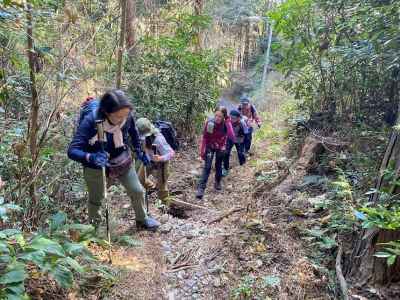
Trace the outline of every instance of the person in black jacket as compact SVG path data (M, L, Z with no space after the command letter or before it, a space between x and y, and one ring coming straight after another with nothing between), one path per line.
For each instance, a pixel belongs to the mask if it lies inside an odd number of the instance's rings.
M109 167L111 162L121 156L130 151L128 146L130 143L136 153L136 157L142 161L145 165L149 163L148 159L141 148L139 136L134 119L131 112L133 108L129 101L123 92L119 90L112 90L107 92L101 97L100 101L94 99L89 105L90 113L87 113L81 120L74 137L68 149L68 157L73 160L77 161L83 165L84 177L89 193L88 210L90 222L97 226L100 221L100 217L99 210L101 206L101 201L104 197L103 190L102 171L102 167ZM140 183L135 170L129 160L117 178L125 188L131 200L136 216L136 223L138 227L150 230L156 230L160 224L154 219L148 216L144 204L144 189ZM96 123L100 121L102 122L105 133L104 152L98 139Z

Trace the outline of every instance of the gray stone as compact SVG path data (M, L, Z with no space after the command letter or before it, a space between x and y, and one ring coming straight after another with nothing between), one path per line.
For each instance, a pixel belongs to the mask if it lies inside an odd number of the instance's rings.
M159 220L161 224L164 224L168 222L169 221L169 217L171 217L167 214L165 214L161 216Z
M200 171L196 169L193 169L189 171L190 174L196 177L196 176L200 176L201 174L201 172Z
M220 288L222 285L221 279L218 277L216 278L215 278L213 282L213 286L217 288Z
M191 280L186 280L185 284L187 284L185 285L191 288L193 288L196 284L196 282L194 280L190 279Z
M220 266L216 266L215 268L212 268L207 271L211 274L217 274L221 273L222 269Z
M263 261L259 259L257 260L256 261L256 265L257 267L261 267L263 265Z
M172 250L171 245L166 241L162 241L161 243L163 251L167 253L171 252Z
M172 225L168 224L162 224L164 225L160 226L159 231L160 233L165 234L169 233L172 229Z
M185 271L179 271L177 274L178 279L183 280L185 275Z

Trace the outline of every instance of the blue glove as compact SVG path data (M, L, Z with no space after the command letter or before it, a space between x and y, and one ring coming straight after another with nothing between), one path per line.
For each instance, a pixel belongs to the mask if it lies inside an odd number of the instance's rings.
M146 166L150 165L150 161L147 155L143 152L138 152L138 158L141 162L142 160L143 165Z
M108 162L108 155L106 152L102 151L95 153L90 153L89 158L89 162L100 168L106 167L106 166Z

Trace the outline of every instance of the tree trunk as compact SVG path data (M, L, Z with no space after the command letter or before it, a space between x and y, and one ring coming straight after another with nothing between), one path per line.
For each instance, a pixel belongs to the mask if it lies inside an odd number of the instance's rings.
M267 79L269 62L270 60L270 54L272 38L272 31L273 29L272 24L268 24L268 40L267 51L266 51L264 64L262 81L263 91L264 96L266 96Z
M345 271L348 278L355 282L365 284L378 285L387 284L396 281L400 281L400 258L392 266L388 266L385 258L378 258L374 256L375 252L382 250L383 246L379 244L397 240L400 240L400 230L387 230L374 228L363 230L354 243L352 253L346 264L347 268ZM384 187L389 189L393 194L398 192L396 187L390 182L397 181L400 176L400 144L399 133L393 132L390 137L381 165L375 187L378 191ZM394 165L394 178L385 179L384 172L390 165ZM370 201L376 203L379 199L379 193L375 193L370 196Z
M39 113L39 105L37 89L36 85L35 66L36 55L34 49L33 28L32 7L29 3L26 5L27 27L27 54L29 63L30 75L31 101L30 116L28 126L28 133L29 145L31 157L31 169L30 171L33 179L35 175L35 167L37 160L38 153L37 144L37 139L39 127L38 123ZM29 192L31 200L31 208L36 208L38 203L37 199L36 190L36 186L35 181L32 181L29 188Z
M246 69L248 68L250 51L250 23L249 21L245 23L245 40L243 58L243 68Z
M135 52L136 40L136 27L135 29L136 23L136 0L125 0L127 1L126 6L126 47L128 51L129 56L134 56Z
M242 46L243 48L242 41L242 37L243 27L244 26L240 25L239 37L238 38L239 43L238 47L237 64L237 69L238 71L242 70Z
M203 0L195 0L194 3L194 12L195 16L201 16L203 8ZM201 50L202 46L202 42L201 44L202 38L200 28L198 28L197 35L196 34L195 48L197 52Z
M121 16L120 35L118 52L117 65L116 84L116 88L121 88L122 74L123 61L124 47L126 24L126 11L127 1L129 0L122 0L120 1L121 9Z

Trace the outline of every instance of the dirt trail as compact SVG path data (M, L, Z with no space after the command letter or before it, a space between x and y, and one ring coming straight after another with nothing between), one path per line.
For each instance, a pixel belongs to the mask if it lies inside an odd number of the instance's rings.
M158 233L130 232L129 228L135 227L132 214L125 215L126 209L120 209L118 232L122 234L133 233L135 239L143 242L142 247L122 247L116 250L114 264L120 265L122 270L121 279L105 298L110 299L230 299L246 291L247 285L252 287L252 292L263 299L327 299L327 278L307 258L306 251L297 229L298 222L303 222L302 218L293 218L287 209L293 201L296 202L296 194L293 190L296 180L288 173L286 168L281 168L282 177L278 179L278 183L283 181L283 185L265 186L256 182L254 162L267 146L268 140L255 146L255 154L245 166L239 167L235 158L232 172L224 180L224 192L213 192L213 180L209 182L204 201L200 203L194 199L196 176L200 171L201 163L196 160L197 152L192 149L180 152L174 160L170 182L171 191L177 193L177 199L205 206L205 209L186 210L184 218L179 218L163 213L151 204L151 213L159 219L163 225ZM114 200L120 208L129 204L126 198ZM211 222L225 213L231 212L234 207L239 210L218 221ZM281 162L268 162L272 166L280 168ZM250 296L240 299L254 299Z

